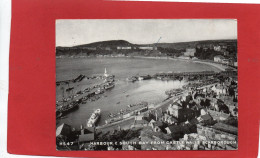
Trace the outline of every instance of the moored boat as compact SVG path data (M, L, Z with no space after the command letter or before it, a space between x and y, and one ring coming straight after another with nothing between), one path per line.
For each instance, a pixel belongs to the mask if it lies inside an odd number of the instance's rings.
M105 89L105 90L113 88L115 85L112 83L109 84L104 87Z
M91 115L91 116L88 121L87 123L87 127L94 127L100 117L101 113L101 110L100 109L96 109Z
M62 107L60 113L61 111L62 115L66 115L65 114L78 108L79 108L79 103L74 101L74 102L71 103L67 105L63 106Z
M128 78L125 80L132 82L134 82L138 80L138 78L134 76Z

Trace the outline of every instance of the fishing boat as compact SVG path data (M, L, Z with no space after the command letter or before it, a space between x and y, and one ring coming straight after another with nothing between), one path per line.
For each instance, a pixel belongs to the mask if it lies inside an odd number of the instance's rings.
M105 90L112 88L116 85L113 84L111 83L107 85L105 85Z
M134 76L128 78L125 80L132 82L134 82L138 80L138 78Z
M66 105L62 106L61 111L62 115L63 115L74 110L79 108L79 103L75 101L71 103Z
M100 117L101 113L101 110L100 109L96 109L91 115L91 116L88 121L87 123L87 127L94 127Z

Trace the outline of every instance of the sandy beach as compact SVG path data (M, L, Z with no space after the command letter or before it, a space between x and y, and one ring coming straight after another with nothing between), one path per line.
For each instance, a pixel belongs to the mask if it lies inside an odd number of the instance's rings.
M215 67L216 68L220 70L221 71L225 71L226 68L228 68L228 66L225 66L221 64L215 63L212 61L212 62L200 60L198 59L190 59L192 60L184 59L177 58L161 57L150 57L136 56L132 57L134 58L138 58L153 59L159 59L170 60L179 61L192 62L197 63L204 64Z

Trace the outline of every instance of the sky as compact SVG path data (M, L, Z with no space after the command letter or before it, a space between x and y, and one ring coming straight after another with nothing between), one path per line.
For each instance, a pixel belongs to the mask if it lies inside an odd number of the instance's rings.
M237 39L237 21L234 19L89 19L87 20L83 19L71 20L68 19L64 20L56 20L56 46L72 46L91 43L100 41L113 40L125 40L131 43L136 44L145 44L156 43L161 36L159 43L168 43L185 42L203 40L228 39Z

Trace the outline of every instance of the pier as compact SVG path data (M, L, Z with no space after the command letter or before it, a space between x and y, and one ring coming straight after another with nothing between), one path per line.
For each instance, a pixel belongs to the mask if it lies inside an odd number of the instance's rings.
M78 108L79 104L84 104L88 101L94 101L99 99L104 92L114 87L115 86L114 81L114 75L111 75L107 73L106 68L105 71L104 75L93 75L92 77L88 77L86 78L91 79L98 78L103 80L103 82L86 88L75 93L73 93L74 87L70 87L69 84L71 82L79 82L83 80L86 76L81 74L76 78L71 80L61 81L56 82L57 87L58 86L62 83L64 83L68 85L68 89L67 87L66 91L64 87L62 87L63 91L63 96L62 100L57 100L56 103L56 118L58 118ZM69 94L71 90L73 94L66 98L64 96L65 91Z

